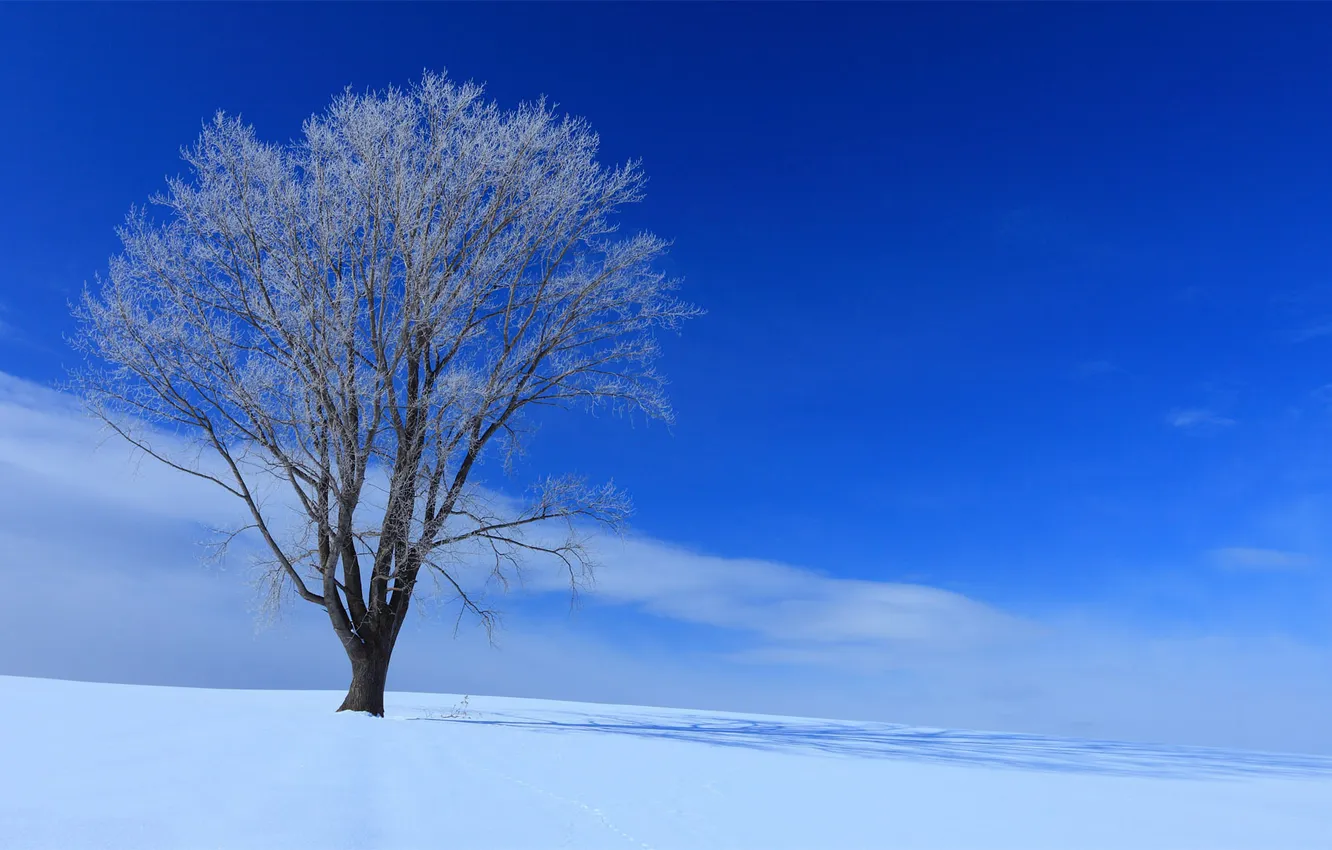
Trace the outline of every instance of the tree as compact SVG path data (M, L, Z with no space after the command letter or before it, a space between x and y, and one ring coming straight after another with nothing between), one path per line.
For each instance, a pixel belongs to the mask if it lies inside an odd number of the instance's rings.
M119 234L124 249L74 308L79 328L73 343L89 361L71 381L97 417L147 455L224 488L243 503L277 578L304 600L324 609L352 667L351 685L341 708L381 715L389 662L421 577L431 573L490 628L495 615L459 577L457 565L481 549L501 580L532 551L562 560L574 590L590 566L580 526L623 523L629 506L621 491L567 477L546 479L518 509L493 508L472 478L488 447L518 448L526 415L543 406L605 406L669 422L671 412L655 367L657 329L675 329L698 310L672 296L676 284L654 268L667 243L652 234L617 237L615 213L641 197L644 179L637 162L610 169L597 163L598 138L582 120L556 116L543 101L507 111L483 100L481 88L429 73L411 89L340 96L290 144L265 144L250 126L220 112L182 155L190 170L151 201L167 210L161 223L133 208ZM299 533L286 533L267 497L276 481L300 517ZM568 524L563 542L523 534L529 526L552 520Z

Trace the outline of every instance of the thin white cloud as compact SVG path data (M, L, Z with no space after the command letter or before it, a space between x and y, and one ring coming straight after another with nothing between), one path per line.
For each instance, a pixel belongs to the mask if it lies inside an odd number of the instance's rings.
M960 594L924 585L835 578L792 565L752 559L724 558L694 552L649 538L599 536L592 541L593 556L601 566L588 593L593 599L610 604L631 605L658 616L750 634L778 644L910 643L943 647L964 647L1012 636L1025 628L1020 620ZM147 515L220 527L240 524L240 503L219 488L160 465L151 458L137 458L116 436L103 433L69 396L0 373L0 464L36 477L56 490L78 491L81 499L96 499ZM525 573L529 590L567 593L568 575L553 564L530 563ZM467 571L467 581L483 582L484 568ZM508 499L491 494L500 510ZM280 496L269 502L274 513L279 508ZM158 435L156 442L172 441L171 437Z
M1262 548L1240 547L1225 547L1212 550L1211 554L1216 563L1226 569L1241 571L1294 571L1306 569L1314 565L1314 559L1308 555L1298 552Z
M1167 416L1167 422L1174 427L1182 429L1194 429L1206 427L1227 427L1235 424L1235 420L1221 415L1211 410L1198 408L1172 410Z
M160 516L209 523L227 523L240 516L239 504L219 488L166 467L153 459L134 455L119 437L103 429L85 413L77 398L0 372L0 464L31 473L52 484L70 488L84 498L95 498Z
M838 578L787 564L753 559L723 558L694 552L659 541L632 537L619 542L601 541L595 556L603 566L589 595L605 602L634 605L656 615L692 623L747 632L777 645L885 644L910 643L922 646L961 648L1014 637L1029 629L1021 620L957 593L923 585ZM536 586L557 590L562 587L558 574L541 572Z

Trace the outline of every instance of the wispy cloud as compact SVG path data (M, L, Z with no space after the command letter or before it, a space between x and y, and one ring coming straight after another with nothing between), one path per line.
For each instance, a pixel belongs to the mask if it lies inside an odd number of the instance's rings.
M85 415L77 398L0 372L0 463L78 493L81 499L95 498L158 516L200 522L226 522L243 515L238 504L222 490L130 452L128 447Z
M632 535L622 538L598 537L590 545L595 560L604 566L587 593L591 601L633 606L658 617L745 633L780 645L885 644L910 643L923 646L963 647L1011 636L1026 628L1020 620L958 593L918 584L836 578L794 565L752 559L719 557L690 551L658 540ZM132 454L124 444L100 431L71 397L0 373L0 463L88 499L135 509L143 515L219 527L240 524L240 504L218 488ZM567 593L569 576L559 563L532 562L524 570L526 588L538 592ZM484 581L485 566L465 572L466 580ZM507 500L501 495L487 494L500 511ZM269 509L279 511L279 498L272 499ZM158 435L155 442L172 441L168 435Z
M957 593L923 585L837 578L788 564L753 559L725 558L697 553L651 539L631 538L619 542L603 541L597 551L598 560L606 565L589 594L596 600L639 607L657 616L749 633L773 645L820 647L836 646L887 647L904 643L937 648L964 648L1017 637L1031 628L1018 618ZM560 576L551 573L544 586L557 590L562 587Z
M1228 427L1236 424L1234 419L1219 414L1211 410L1202 408L1173 409L1167 416L1166 420L1171 426L1182 429L1194 429Z
M1211 555L1214 561L1222 568L1239 571L1283 571L1302 570L1313 566L1315 560L1304 553L1272 549L1244 547L1225 547L1212 550Z

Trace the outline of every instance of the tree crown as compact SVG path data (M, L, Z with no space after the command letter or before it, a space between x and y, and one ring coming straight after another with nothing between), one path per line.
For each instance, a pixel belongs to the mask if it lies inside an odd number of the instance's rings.
M113 429L160 460L221 485L244 501L273 555L275 574L329 611L353 638L379 615L400 620L422 566L435 566L475 612L487 615L454 580L441 556L470 541L491 552L497 574L524 549L538 549L585 567L584 551L575 537L546 547L523 541L522 527L546 519L621 521L628 504L613 486L589 488L572 479L549 478L517 512L489 510L468 481L485 447L500 440L516 446L523 414L539 405L607 405L669 422L672 415L656 369L656 330L674 328L699 311L672 295L676 284L654 268L667 243L652 234L618 235L616 210L641 198L644 178L637 162L610 169L597 162L598 139L583 121L555 115L543 101L506 111L483 99L481 88L428 73L411 89L340 96L290 144L266 144L242 120L218 113L183 156L190 170L152 200L168 213L160 222L134 208L119 233L124 249L78 304L76 346L90 357L74 382ZM258 493L260 477L281 481L307 521L301 543L278 539ZM214 455L214 464L170 450L153 432L164 429L188 435ZM379 469L386 480L375 518L365 519L367 481ZM363 587L360 558L369 559L370 585Z

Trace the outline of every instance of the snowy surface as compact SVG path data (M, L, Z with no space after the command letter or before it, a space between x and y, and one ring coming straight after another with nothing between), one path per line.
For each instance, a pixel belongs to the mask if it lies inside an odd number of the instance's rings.
M172 848L357 848L754 848L939 848L1200 850L1332 848L1332 758L1231 752L909 728L880 724L474 697L464 718L447 718L459 696L391 693L385 720L332 713L342 695L322 692L231 691L108 685L0 677L0 846L18 848Z

